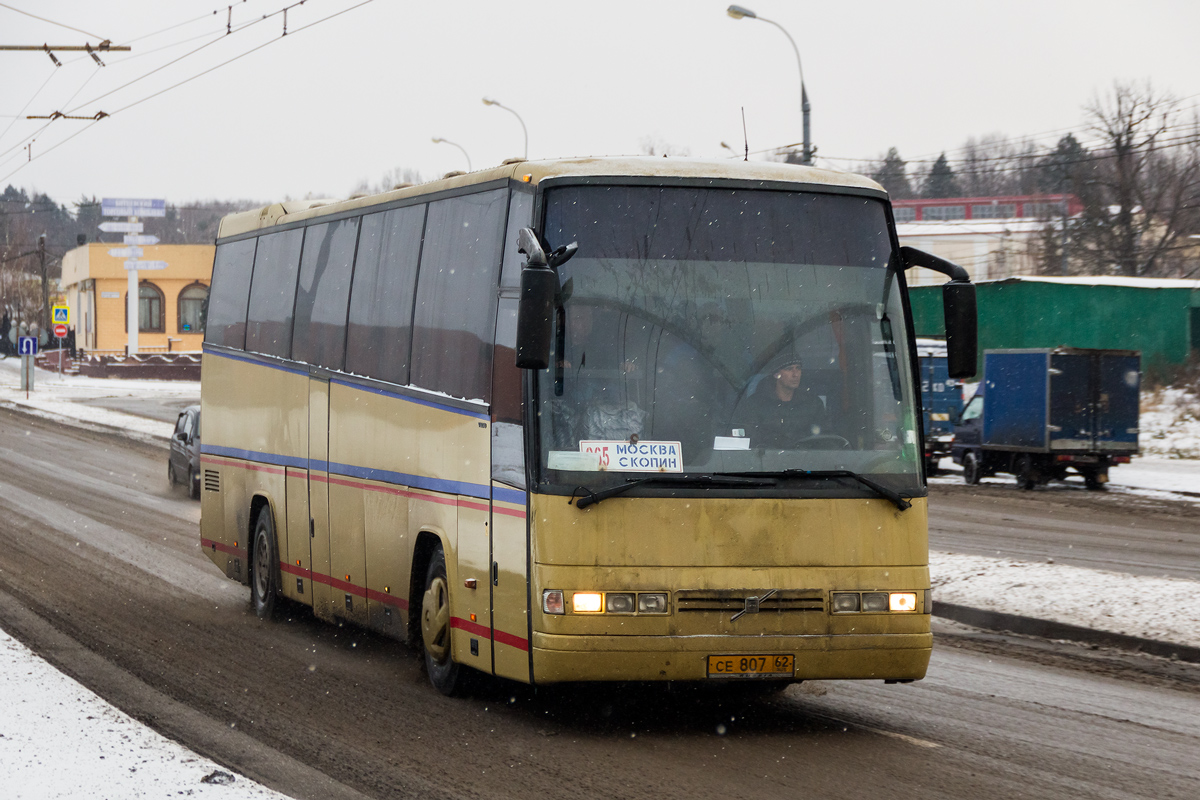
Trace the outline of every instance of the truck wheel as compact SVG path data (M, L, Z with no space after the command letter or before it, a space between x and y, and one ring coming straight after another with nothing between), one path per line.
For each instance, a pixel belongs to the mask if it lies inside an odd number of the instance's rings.
M925 459L927 477L932 477L939 474L939 464L938 466L939 459L935 457Z
M965 483L971 485L975 485L979 484L982 476L982 470L978 455L973 452L967 452L963 458L963 474Z
M421 629L424 660L431 683L444 695L451 696L461 693L463 688L462 669L452 658L449 587L444 553L440 545L435 552L426 571L425 588L420 611Z
M1086 488L1092 491L1106 491L1106 480L1102 480L1100 471L1089 471L1083 474ZM1104 478L1108 477L1105 473Z
M1035 488L1038 482L1038 475L1033 463L1033 459L1027 454L1022 454L1017 459L1015 470L1018 486L1025 490L1031 490Z

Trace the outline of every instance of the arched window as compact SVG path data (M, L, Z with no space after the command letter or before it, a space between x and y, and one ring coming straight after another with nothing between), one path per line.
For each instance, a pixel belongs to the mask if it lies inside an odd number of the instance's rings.
M139 286L138 300L139 318L139 332L156 332L161 333L165 331L163 314L164 304L164 296L161 290L152 283L143 281ZM128 331L128 322L126 318L126 331ZM126 316L128 307L126 303Z
M178 299L178 333L204 333L204 312L210 290L206 285L199 283L193 283L182 290Z

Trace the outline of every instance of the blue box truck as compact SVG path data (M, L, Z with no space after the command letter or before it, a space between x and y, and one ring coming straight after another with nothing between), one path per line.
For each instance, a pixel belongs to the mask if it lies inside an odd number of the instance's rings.
M945 342L937 340L919 340L917 346L921 386L924 453L927 475L932 476L938 473L940 459L951 455L951 447L954 437L954 422L963 408L962 383L949 375Z
M956 426L951 458L962 467L966 483L977 484L982 477L999 473L1014 474L1020 487L1029 489L1052 480L1061 480L1073 472L1082 476L1088 489L1101 489L1107 481L1110 466L1128 462L1138 451L1140 356L1138 351L1061 348L984 351L983 379L975 395L963 409Z

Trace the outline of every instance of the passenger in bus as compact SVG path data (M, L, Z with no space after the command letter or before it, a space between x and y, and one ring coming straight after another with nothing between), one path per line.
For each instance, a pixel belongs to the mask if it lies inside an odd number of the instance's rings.
M790 353L784 353L772 360L765 375L758 384L755 391L743 404L740 415L753 448L789 449L803 446L805 440L829 434L828 417L824 402L808 387L802 386L803 366L800 358Z

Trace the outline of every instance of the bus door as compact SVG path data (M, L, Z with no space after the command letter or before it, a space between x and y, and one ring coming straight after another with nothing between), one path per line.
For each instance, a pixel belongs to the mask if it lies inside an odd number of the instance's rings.
M310 548L310 566L312 573L312 604L315 616L329 621L334 618L333 601L334 595L329 581L337 576L331 574L328 476L329 408L330 383L328 379L312 376L309 383L308 468L308 492Z
M515 366L516 317L517 300L515 294L505 291L499 303L493 370L492 396L493 400L490 439L492 483L491 490L492 632L495 674L524 682L531 681L529 629L529 561L526 484L524 449L524 429L521 418L523 376Z

